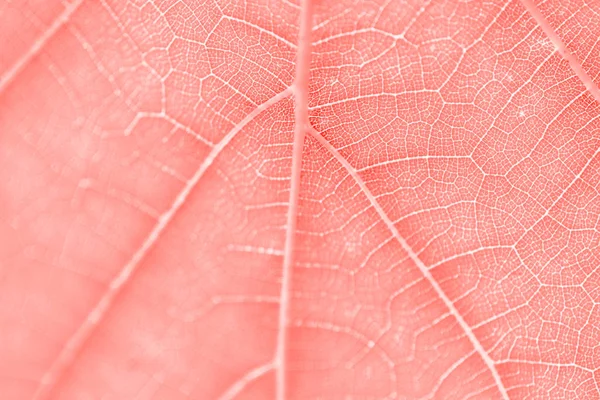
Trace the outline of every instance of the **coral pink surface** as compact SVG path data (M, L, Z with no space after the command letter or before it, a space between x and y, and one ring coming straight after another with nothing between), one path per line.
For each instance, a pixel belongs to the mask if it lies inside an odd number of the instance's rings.
M600 399L600 0L416 0L11 0L0 5L0 400L203 400Z

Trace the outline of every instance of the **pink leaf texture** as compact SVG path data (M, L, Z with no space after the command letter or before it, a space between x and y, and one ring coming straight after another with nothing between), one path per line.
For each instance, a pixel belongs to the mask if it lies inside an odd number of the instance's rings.
M207 400L600 399L600 0L567 0L9 0L0 3L0 400Z

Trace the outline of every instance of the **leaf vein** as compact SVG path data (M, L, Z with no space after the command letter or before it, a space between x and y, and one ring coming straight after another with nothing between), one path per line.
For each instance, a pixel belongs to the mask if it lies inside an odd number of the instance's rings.
M427 267L407 242L400 234L395 226L357 172L345 158L317 131L312 126L309 131L314 138L326 149L330 152L335 159L341 164L353 178L359 186L375 210L412 261L413 261L448 309L451 314L456 320L465 333L475 350L483 360L490 371L503 399L508 400L509 398L507 391L502 382L494 362L485 350L473 332L439 284L434 278Z

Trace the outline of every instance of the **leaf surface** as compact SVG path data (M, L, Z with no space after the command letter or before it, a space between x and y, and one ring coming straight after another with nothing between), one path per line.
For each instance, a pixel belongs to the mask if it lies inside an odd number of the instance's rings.
M597 1L314 1L97 1L15 0L0 6L0 117L0 391L3 400L360 399L600 399L599 307L600 175L599 69L600 5Z

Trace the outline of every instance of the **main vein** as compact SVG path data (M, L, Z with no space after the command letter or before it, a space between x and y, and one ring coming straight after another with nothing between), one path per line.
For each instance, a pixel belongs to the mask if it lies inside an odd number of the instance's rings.
M276 400L284 400L286 395L286 375L285 371L286 361L286 349L290 291L295 249L296 230L301 177L302 159L305 135L309 125L308 112L308 90L311 53L312 7L311 0L302 0L300 16L300 28L299 32L295 79L293 86L295 97L295 125L293 143L289 206L288 210L285 240L279 312L279 321L277 342L274 363L276 370Z

